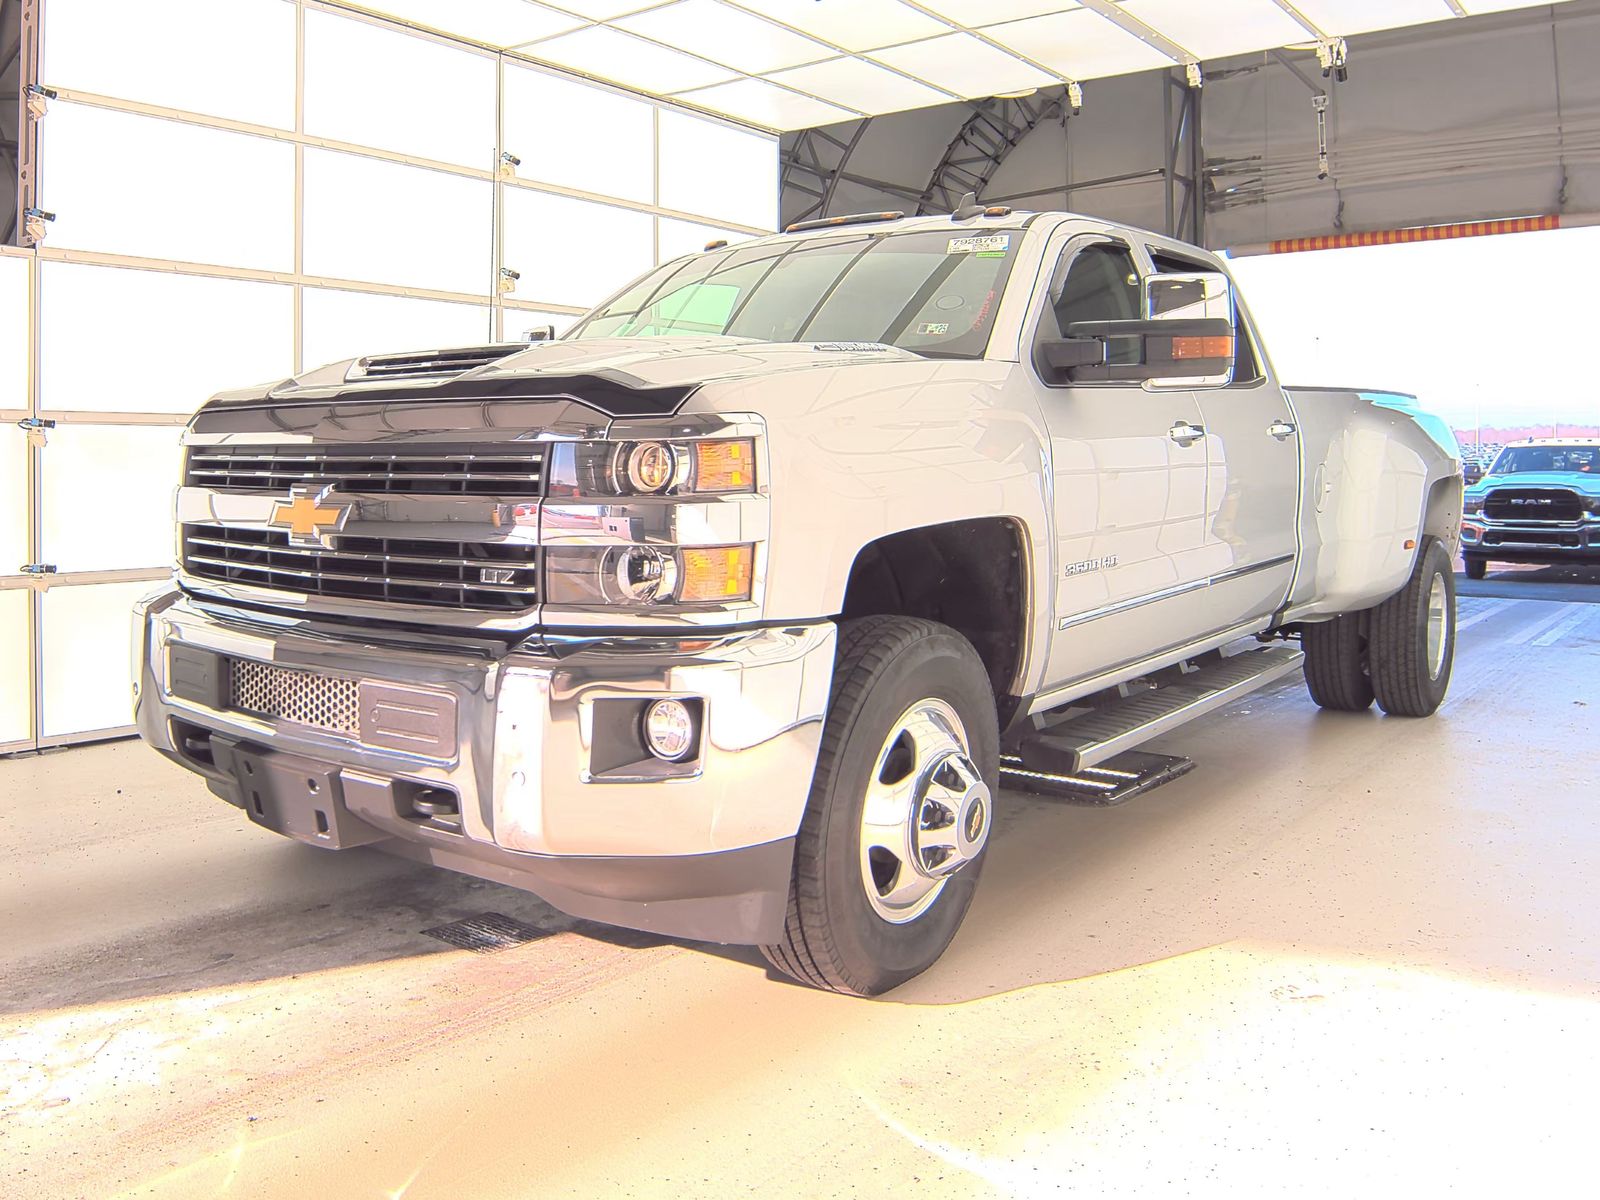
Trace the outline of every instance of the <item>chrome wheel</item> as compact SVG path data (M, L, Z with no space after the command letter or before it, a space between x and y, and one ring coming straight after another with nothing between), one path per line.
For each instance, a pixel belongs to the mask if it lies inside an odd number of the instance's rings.
M972 759L966 730L954 709L942 700L928 698L912 706L894 723L877 756L863 805L860 838L860 862L863 887L874 911L886 921L900 925L915 920L934 904L950 876L980 855L991 825L992 797Z
M1443 576L1436 574L1432 580L1427 603L1427 660L1430 679L1437 680L1443 668L1449 629L1449 611L1447 585Z

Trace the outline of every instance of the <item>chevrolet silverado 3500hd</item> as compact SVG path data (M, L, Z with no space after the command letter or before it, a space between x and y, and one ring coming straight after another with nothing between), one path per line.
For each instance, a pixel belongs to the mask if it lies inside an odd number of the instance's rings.
M1197 247L1081 216L965 206L950 216L839 218L667 263L618 292L557 341L366 357L211 399L190 422L177 505L177 577L136 609L136 710L141 736L266 828L329 849L367 845L529 889L574 915L670 935L761 946L775 968L823 988L874 995L922 972L940 956L964 917L983 866L1003 769L1049 777L1081 772L1303 665L1312 698L1324 707L1426 717L1441 703L1451 672L1462 479L1455 442L1388 394L1281 387L1222 261Z

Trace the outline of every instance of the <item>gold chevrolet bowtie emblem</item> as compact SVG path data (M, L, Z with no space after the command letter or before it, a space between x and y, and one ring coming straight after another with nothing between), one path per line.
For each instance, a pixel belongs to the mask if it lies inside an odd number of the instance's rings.
M328 502L327 498L332 489L331 485L297 485L291 489L289 500L275 503L268 525L286 530L290 544L308 546L330 546L326 533L341 530L350 513L350 505Z

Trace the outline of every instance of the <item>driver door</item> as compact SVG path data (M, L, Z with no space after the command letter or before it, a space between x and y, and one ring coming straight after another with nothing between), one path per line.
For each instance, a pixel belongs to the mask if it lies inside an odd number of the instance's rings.
M1177 389L1150 394L1135 383L1055 383L1039 357L1039 340L1065 337L1065 328L1077 321L1134 320L1142 317L1141 258L1130 243L1096 233L1072 238L1062 250L1035 326L1032 378L1048 431L1055 526L1055 619L1047 670L1048 686L1061 686L1204 636L1211 629L1203 593L1207 580L1207 449L1199 406L1193 391Z

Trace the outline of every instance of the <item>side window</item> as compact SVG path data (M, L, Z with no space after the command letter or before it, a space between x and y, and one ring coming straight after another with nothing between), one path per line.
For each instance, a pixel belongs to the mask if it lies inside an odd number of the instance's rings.
M1038 337L1061 339L1072 324L1082 321L1136 320L1141 317L1142 293L1140 276L1130 249L1122 243L1104 242L1076 249L1069 247L1063 254L1063 261L1070 259L1063 276L1059 266L1046 309L1041 317ZM1140 350L1136 341L1122 346L1113 341L1109 346L1108 360L1113 363L1138 362Z
M1236 353L1233 380L1230 386L1249 385L1260 381L1263 376L1254 352L1250 330L1246 326L1242 315L1238 315L1239 332L1236 338ZM1180 274L1215 271L1214 267L1203 262L1186 260L1151 247L1149 251L1157 274L1172 273Z

